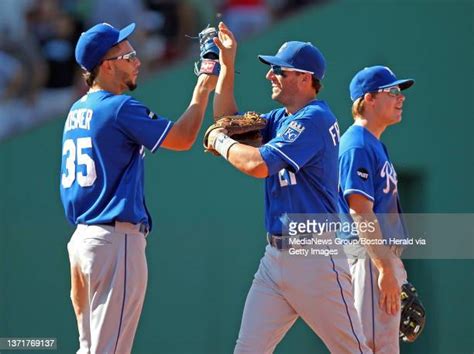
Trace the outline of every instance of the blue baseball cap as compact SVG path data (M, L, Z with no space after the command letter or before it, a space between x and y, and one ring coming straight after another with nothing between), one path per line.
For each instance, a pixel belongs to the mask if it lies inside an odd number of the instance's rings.
M324 57L317 47L308 42L290 41L282 45L275 56L259 55L258 57L260 61L268 65L276 65L285 68L291 68L313 72L313 76L320 80L324 78L326 64Z
M75 54L76 62L84 69L90 72L99 64L108 50L131 35L135 28L135 23L133 23L120 30L107 23L102 23L94 26L85 32L82 33L76 45Z
M351 100L354 101L363 96L367 93L376 92L380 89L386 88L394 86L399 86L402 91L412 86L416 82L412 79L397 79L394 73L386 66L373 66L371 67L367 67L358 72L353 78L349 86Z

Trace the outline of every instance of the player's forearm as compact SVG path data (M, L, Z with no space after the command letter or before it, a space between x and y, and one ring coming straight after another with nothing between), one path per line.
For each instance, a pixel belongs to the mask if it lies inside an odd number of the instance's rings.
M228 154L228 161L235 167L242 172L248 175L258 178L266 178L268 175L268 170L267 166L260 153L259 149L254 147L243 144L238 143L230 147Z
M234 64L230 65L221 65L221 71L217 83L213 104L214 117L221 117L225 115L232 115L237 113L238 111L237 103L236 103L234 95L234 81L235 77L234 68Z
M381 230L376 215L372 212L357 213L352 208L350 214L351 212L352 219L358 224L359 239L364 241L364 246L377 269L382 272L392 269L394 256L389 247L383 244L383 239ZM373 228L361 228L360 225L373 225Z
M163 147L179 151L189 150L195 142L202 124L204 117L210 94L213 91L199 84L195 87L192 99L189 106L176 122L167 137L163 144Z
M182 116L181 115L180 121L182 121L182 130L184 134L184 140L189 144L189 148L193 145L196 140L198 134L203 122L207 105L209 100L209 96L212 91L205 87L201 86L199 84L195 87L192 99L188 108Z

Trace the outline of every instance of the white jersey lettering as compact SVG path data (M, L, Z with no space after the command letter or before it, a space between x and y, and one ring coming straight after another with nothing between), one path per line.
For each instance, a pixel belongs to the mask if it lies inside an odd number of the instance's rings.
M65 127L65 131L69 131L75 129L81 129L90 130L90 123L92 119L93 113L92 109L76 109L78 110L73 110L69 112L66 122Z
M383 166L381 170L380 175L382 178L386 178L386 186L383 190L384 193L387 194L390 192L390 182L392 182L394 186L392 193L396 193L397 191L397 183L398 185L397 175L393 166L390 162L386 161Z
M329 134L330 134L333 141L334 146L337 146L338 142L339 144L340 136L340 130L337 122L335 122L329 129Z

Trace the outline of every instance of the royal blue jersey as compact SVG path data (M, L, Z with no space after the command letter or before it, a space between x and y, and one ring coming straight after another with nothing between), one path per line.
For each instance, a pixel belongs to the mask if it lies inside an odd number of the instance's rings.
M151 229L151 218L146 207L144 196L144 166L145 148L152 152L156 151L172 127L172 122L156 115L132 97L125 95L115 95L104 90L87 94L72 105L64 127L60 190L61 197L67 219L73 224L101 224L116 221L147 224Z
M337 213L337 195L339 130L337 120L324 101L314 100L292 115L288 115L285 108L276 109L264 115L268 122L266 128L262 131L265 144L260 149L260 153L268 168L269 174L265 181L265 223L266 229L270 234L281 235L284 231L285 226L290 221L287 214L294 214Z
M338 204L340 214L349 214L349 207L346 199L348 195L355 193L362 195L373 202L373 211L378 217L382 233L384 238L402 238L406 236L405 227L402 217L397 185L397 174L393 165L390 161L385 145L363 126L353 125L342 135L339 156L339 164L340 182ZM340 234L341 237L349 237L349 235Z

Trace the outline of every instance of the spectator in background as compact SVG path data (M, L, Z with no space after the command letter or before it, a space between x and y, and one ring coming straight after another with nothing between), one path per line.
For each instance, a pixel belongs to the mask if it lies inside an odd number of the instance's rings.
M37 99L39 91L44 84L45 76L45 64L36 41L28 29L27 22L27 14L29 10L34 2L33 0L2 0L0 3L0 46L2 50L20 62L25 80L22 80L22 86L18 93L18 98L23 99L30 105L34 105Z
M1 64L0 73L0 140L29 126L38 119L35 110L39 94L45 78L45 72L44 61L34 39L28 31L26 20L26 15L33 1L29 0L1 0L0 5L0 60Z
M11 40L21 40L27 36L28 34L25 14L31 6L34 0L1 0L0 5L0 28L3 38L11 38Z
M5 137L16 129L21 123L21 116L17 115L21 112L22 102L15 97L21 96L21 90L24 78L23 72L23 68L19 60L18 60L6 52L0 50L0 61L3 65L0 65L0 139Z
M40 122L56 116L63 113L73 101L85 88L78 78L80 77L74 58L74 46L82 30L82 23L63 10L59 0L36 0L27 13L27 22L29 31L36 42L45 64L43 87L35 104L36 115L34 119Z
M21 63L16 59L7 53L0 50L0 61L3 65L0 65L0 102L4 102L13 99L21 94L21 89L22 83L24 79L23 73L23 69Z
M216 20L215 14L220 10L233 30L240 38L264 29L271 22L271 13L289 12L305 4L329 1L325 0L215 0L208 1L196 0L0 0L0 48L2 63L0 83L0 126L0 141L7 135L34 126L63 112L70 103L72 98L79 95L77 91L86 89L81 80L76 80L79 76L71 56L71 43L75 43L84 25L93 25L97 23L107 22L117 27L122 27L131 22L140 22L134 38L134 43L142 61L141 71L142 75L168 64L185 55L197 42L187 39L185 35L195 36L206 23L213 25ZM4 117L16 117L11 119Z
M189 0L145 0L146 8L161 15L163 19L163 23L161 27L158 31L159 35L164 39L165 49L160 61L154 64L168 63L186 54L193 42L186 38L186 35L194 35L199 32L202 24L200 24L193 6Z
M242 39L250 35L264 30L271 22L271 12L265 0L224 0L220 7L223 16L223 20L235 35L237 39Z
M86 20L90 26L100 23L106 22L118 28L122 28L132 22L137 22L137 28L134 34L134 46L141 59L141 69L142 75L154 69L156 61L165 56L166 50L166 40L159 32L166 20L162 14L155 11L150 11L145 5L145 0L98 0L93 2L92 7L90 12L91 16Z
M58 0L38 0L30 10L28 16L28 22L30 33L32 33L40 47L42 56L46 60L48 71L45 83L45 88L50 89L72 88L77 81L79 72L78 71L74 56L74 46L83 29L82 23L61 9Z
M274 17L280 19L286 17L303 8L310 5L321 4L332 1L333 0L267 0L267 2L271 8L273 13Z
M105 22L114 26L116 25L122 28L130 23L130 18L142 22L145 9L142 0L97 0L92 2L92 7L88 23L93 25ZM136 34L135 32L134 37L135 39Z

